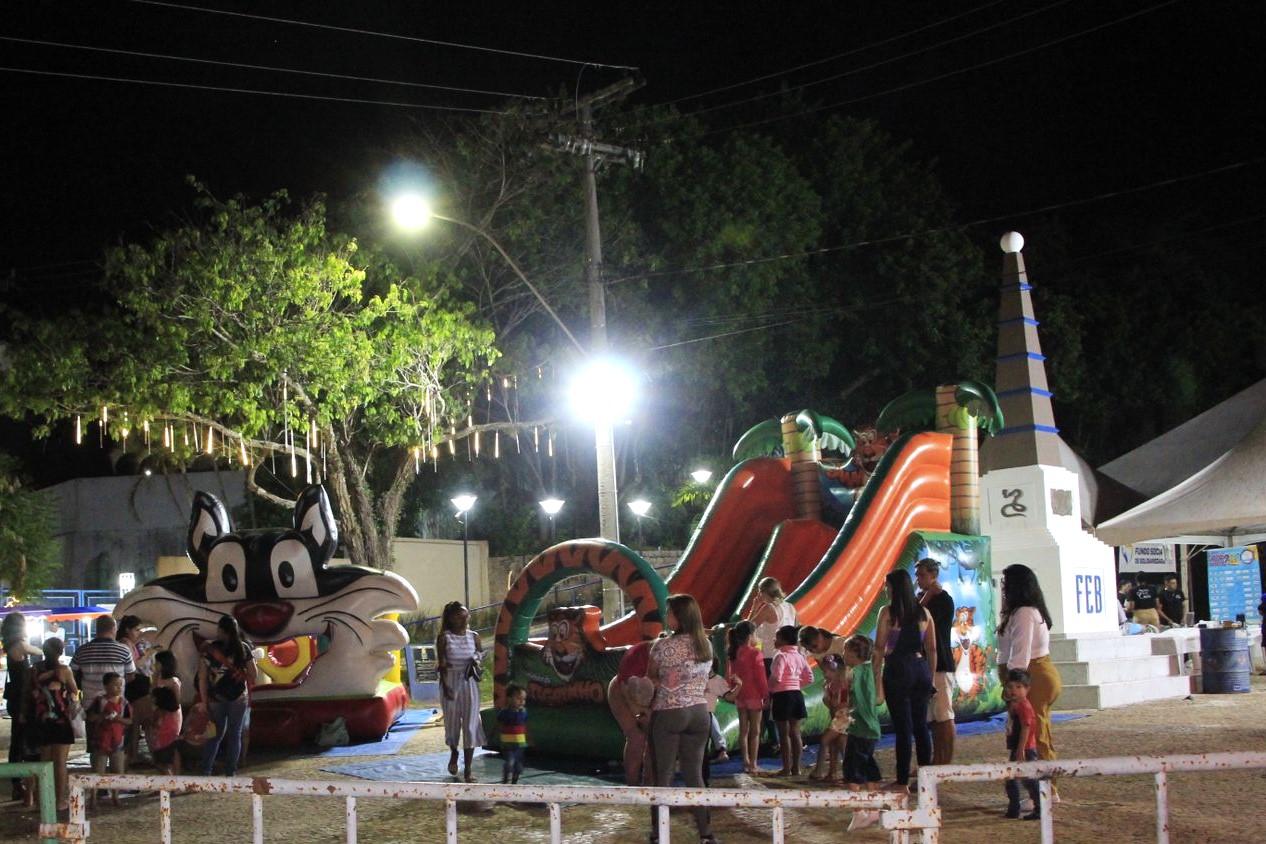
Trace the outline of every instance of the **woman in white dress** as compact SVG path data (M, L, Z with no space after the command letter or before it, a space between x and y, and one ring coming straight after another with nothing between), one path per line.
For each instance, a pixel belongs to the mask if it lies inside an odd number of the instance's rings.
M473 666L482 665L483 651L479 634L468 629L469 611L457 600L446 605L443 610L441 632L436 643L439 679L442 693L442 707L445 726L445 740L450 749L449 773L456 777L459 745L463 754L463 774L466 782L474 782L471 767L475 747L485 744L485 738L480 718L479 672Z

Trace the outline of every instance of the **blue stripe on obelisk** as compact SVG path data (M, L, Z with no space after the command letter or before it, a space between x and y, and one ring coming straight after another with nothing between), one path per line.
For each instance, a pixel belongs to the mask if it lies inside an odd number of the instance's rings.
M1059 428L1052 426L1033 424L1005 428L996 434L999 436L1021 433L1030 433L1037 432L1055 434L1059 434Z
M1026 325L1037 327L1040 323L1035 319L1021 316L997 321L998 326L1014 323L1018 323L1022 322Z
M1033 360L1040 361L1045 361L1045 356L1039 353L1029 352L1026 351L999 356L995 360L1000 361L1022 358L1026 357Z
M999 398L1028 393L1047 398L1053 397L1053 393L1044 389L1029 386L1025 387L1016 388L996 393Z
M1013 288L1017 288L1022 292L1027 292L1032 290L1032 286L1023 282L1010 282L1001 286L1000 289L1004 291Z

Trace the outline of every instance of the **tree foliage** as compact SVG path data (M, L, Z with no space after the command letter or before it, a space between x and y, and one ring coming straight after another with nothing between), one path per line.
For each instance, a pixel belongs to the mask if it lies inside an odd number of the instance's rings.
M318 199L293 207L282 191L253 206L240 198L221 202L196 185L198 220L155 236L151 242L121 246L107 254L103 307L79 307L52 319L16 320L11 364L3 376L2 411L54 420L78 414L93 419L104 409L115 438L139 437L146 422L152 439L174 434L169 452L191 458L194 444L228 458L248 456L250 487L267 495L255 477L268 457L282 457L281 483L292 486L307 481L306 457L326 476L341 513L348 553L355 561L388 565L402 490L413 475L409 446L430 446L446 427L464 425L471 386L495 356L492 332L453 294L452 283L441 272L406 277L380 254L361 249L356 240L327 230L324 204Z
M45 494L27 488L17 471L16 463L6 456L0 454L0 582L7 586L11 597L23 602L36 598L61 568L61 542L57 539L58 523L56 504Z

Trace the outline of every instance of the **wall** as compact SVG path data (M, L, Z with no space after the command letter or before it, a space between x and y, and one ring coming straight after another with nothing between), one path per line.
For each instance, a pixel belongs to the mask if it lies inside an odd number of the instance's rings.
M464 599L463 542L459 540L397 538L393 543L394 565L391 570L403 577L412 585L419 595L419 611L428 615L438 615L446 602ZM470 540L468 548L470 591L470 601L473 606L482 606L504 597L504 584L499 592L493 593L490 589L489 562L487 541ZM347 559L334 559L330 565L348 564Z
M55 580L56 584L78 588L116 588L119 572L134 572L138 585L156 576L159 557L184 555L193 494L200 489L216 495L230 511L245 502L244 474L240 472L203 472L181 474L122 476L75 479L49 488L59 504L60 537L63 547L63 571Z

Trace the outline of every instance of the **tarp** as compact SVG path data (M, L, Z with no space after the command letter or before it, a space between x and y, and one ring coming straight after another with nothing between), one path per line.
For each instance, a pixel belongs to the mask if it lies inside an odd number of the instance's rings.
M26 616L42 618L46 621L69 621L94 618L98 616L110 614L110 609L99 606L87 606L61 607L24 605L7 608L2 612L19 612Z
M1096 532L1099 539L1113 545L1163 539L1197 542L1224 541L1234 545L1238 539L1266 533L1266 417L1264 414L1253 429L1230 449L1184 481L1128 511L1099 525Z

